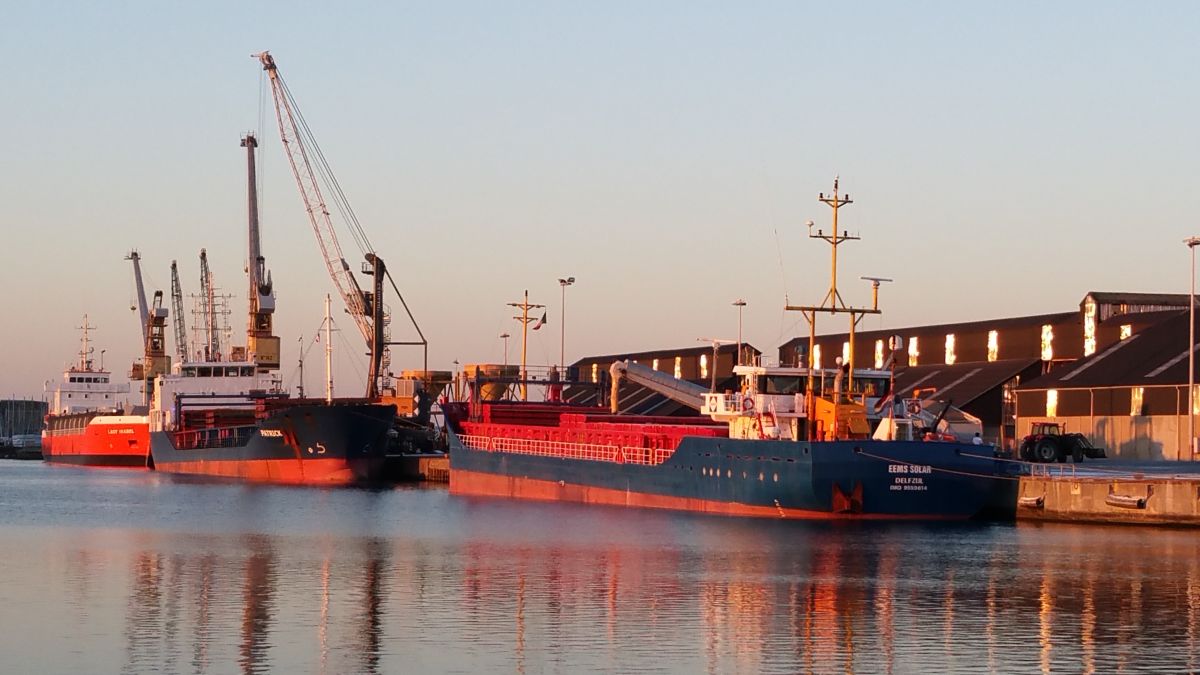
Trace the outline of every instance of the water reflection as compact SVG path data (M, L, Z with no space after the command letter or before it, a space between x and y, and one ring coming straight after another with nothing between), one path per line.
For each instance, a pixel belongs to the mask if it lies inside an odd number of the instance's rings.
M0 584L0 607L24 619L0 635L0 671L179 672L558 672L607 671L871 673L1024 671L1104 673L1200 668L1200 541L1191 532L1049 525L993 526L853 525L767 522L497 502L461 506L449 497L395 493L326 493L315 507L302 490L243 498L258 509L253 533L173 527L20 527L0 522L0 534L13 545L0 548L0 571L40 566L46 573ZM304 508L314 509L311 528L278 517ZM434 500L435 508L412 509L413 499ZM404 514L403 527L389 525L396 513Z
M314 544L255 534L220 543L224 554L178 551L166 555L161 539L130 556L124 671L170 670L175 656L187 654L193 673L223 672L232 660L243 674L305 666L320 672L380 673L404 663L403 650L384 650L389 639L412 643L392 621L402 616L439 624L429 639L451 653L424 655L428 661L453 660L453 649L479 650L467 659L516 672L568 671L567 664L623 671L641 656L709 672L907 672L918 662L957 672L985 672L1024 662L1043 672L1105 672L1169 666L1194 669L1200 594L1197 545L1171 540L1153 564L1140 555L1105 557L1106 566L1063 564L1099 554L1081 539L1056 537L1044 542L1044 531L1016 535L1037 545L1014 551L1009 540L975 541L969 563L946 568L943 553L909 547L904 538L859 531L810 531L806 544L772 549L770 533L743 533L723 523L728 549L701 552L631 546L529 548L528 544L480 541L444 552L463 561L438 568L403 542L374 537L326 545L320 560L308 560L305 551ZM908 530L906 534L937 541L938 530ZM1151 649L1154 644L1180 644L1176 652ZM236 617L236 636L225 620ZM85 588L105 581L86 579Z
M274 555L269 538L261 535L244 537L243 546L250 553L244 564L242 598L241 637L238 661L242 672L246 674L267 672L265 660L268 644L268 635L274 608L273 600L275 583Z

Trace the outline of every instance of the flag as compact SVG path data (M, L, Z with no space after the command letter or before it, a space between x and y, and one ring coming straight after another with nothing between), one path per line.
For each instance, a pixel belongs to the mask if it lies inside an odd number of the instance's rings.
M547 321L547 314L548 313L544 312L542 317L534 323L531 330L537 330L541 328Z

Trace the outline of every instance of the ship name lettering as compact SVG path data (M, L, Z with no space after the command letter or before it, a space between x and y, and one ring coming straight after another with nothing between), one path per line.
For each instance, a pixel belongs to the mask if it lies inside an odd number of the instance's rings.
M261 436L266 437L275 437L282 438L283 434L281 430L273 429L261 429L260 432Z

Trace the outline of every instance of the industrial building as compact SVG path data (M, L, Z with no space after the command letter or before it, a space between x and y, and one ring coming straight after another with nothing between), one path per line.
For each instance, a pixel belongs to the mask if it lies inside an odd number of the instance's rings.
M1028 431L1029 420L1018 420L1016 393L1021 386L1099 352L1131 336L1146 332L1187 307L1187 294L1092 292L1086 294L1075 311L968 322L857 332L853 335L855 367L884 367L890 337L902 337L904 348L895 355L896 389L907 396L948 401L981 419L987 440L1012 448L1016 439ZM849 332L817 336L812 354L815 365L829 367L837 356L850 359ZM799 364L805 361L809 343L808 337L793 338L779 348L781 364Z
M1145 460L1192 460L1188 439L1188 357L1189 311L1176 309L1155 324L1126 336L1067 366L1062 366L1017 387L1015 413L1018 429L1025 433L1033 423L1041 421L1059 422L1069 432L1083 433L1096 445L1105 449L1109 457Z
M1115 457L1187 459L1187 294L1087 292L1076 310L1049 314L854 332L855 368L883 368L888 359L888 341L898 335L904 346L894 356L896 390L904 395L949 402L982 420L986 439L1013 450L1034 421L1060 421L1071 431L1080 431ZM574 379L606 386L608 368L613 362L626 359L707 387L726 389L737 385L732 372L737 350L734 345L721 345L714 354L711 345L585 357L572 365ZM623 381L620 396L622 412L661 415L691 414L689 409L636 384ZM838 356L850 359L850 334L846 332L816 336L812 358L816 366L830 368ZM802 365L807 359L809 337L800 335L778 347L780 365ZM571 387L566 394L573 402L599 405L605 395L602 387ZM742 360L748 363L762 357L759 351L746 344Z
M30 400L0 400L0 456L12 456L30 454L40 454L41 433L48 408L46 401Z

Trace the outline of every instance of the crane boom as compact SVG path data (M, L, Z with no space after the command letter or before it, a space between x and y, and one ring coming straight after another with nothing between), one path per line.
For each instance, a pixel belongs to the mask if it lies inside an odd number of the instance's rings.
M268 52L262 52L258 57L269 77L281 140L298 186L303 202L329 274L362 336L369 346L375 344L375 334L368 305L363 292L345 259L306 148L303 143L290 98L280 77L274 60Z
M139 316L144 342L148 339L148 330L149 312L140 267L140 256L137 250L132 250L124 259L132 261L135 279L136 287Z
M200 273L202 313L204 334L204 361L221 360L221 350L215 292L212 275L208 263L206 249L202 248L200 252Z
M172 310L174 314L174 326L176 346L176 353L181 364L188 361L190 352L183 307L183 296L177 268L177 262L173 260L171 264L171 284Z

